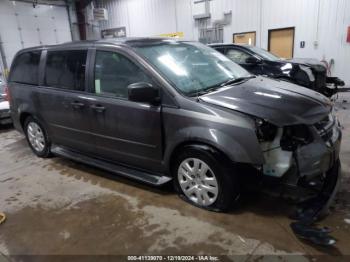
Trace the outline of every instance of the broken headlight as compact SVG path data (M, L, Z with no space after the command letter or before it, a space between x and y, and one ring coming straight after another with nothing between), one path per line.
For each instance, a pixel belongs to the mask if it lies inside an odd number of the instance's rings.
M295 125L291 126L287 126L283 128L283 134L280 143L282 149L288 151L294 151L299 146L306 145L312 142L313 141L313 137L309 127L305 125Z
M257 137L259 141L260 142L267 141L271 141L275 138L277 131L277 127L274 125L262 119L257 118L256 120L255 118L256 131Z

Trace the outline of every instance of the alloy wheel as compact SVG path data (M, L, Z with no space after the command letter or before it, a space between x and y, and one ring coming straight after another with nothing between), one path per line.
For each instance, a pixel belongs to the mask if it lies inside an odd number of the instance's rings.
M44 149L46 145L45 142L45 138L44 134L42 130L38 124L34 122L30 122L29 124L28 122L27 129L28 139L32 147L38 152L42 152Z
M178 169L178 181L181 188L186 197L190 200L198 205L203 206L208 206L214 203L218 197L219 189L217 180L215 175L211 168L203 161L197 158L188 158L182 161Z

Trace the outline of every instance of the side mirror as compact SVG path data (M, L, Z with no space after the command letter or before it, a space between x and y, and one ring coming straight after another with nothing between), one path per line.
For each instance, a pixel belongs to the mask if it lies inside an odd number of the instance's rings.
M127 90L128 88L128 99L131 101L137 102L141 102L153 104L158 104L160 100L159 91L159 89L151 84L143 82L139 82L128 85Z
M257 64L261 63L261 60L253 56L249 56L245 61L246 64Z

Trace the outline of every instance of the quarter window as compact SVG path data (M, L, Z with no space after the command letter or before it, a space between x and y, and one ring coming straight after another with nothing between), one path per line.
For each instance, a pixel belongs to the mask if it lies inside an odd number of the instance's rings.
M251 56L250 55L242 51L235 49L229 49L226 54L226 56L232 60L234 62L239 64L243 64L246 63L246 59Z
M128 98L128 92L127 88L129 84L140 82L146 82L151 83L150 78L143 72L141 68L134 63L129 59L122 55L114 52L104 51L97 51L96 55L95 68L95 94L105 94L114 96L122 98Z
M46 86L79 91L84 91L85 87L85 74L87 51L85 50L74 50L70 51L48 51L47 58L45 74L45 82Z
M26 84L34 85L38 85L38 70L40 61L41 51L37 51L33 52L29 52L23 53L18 56L14 62L11 72L10 77L10 81Z

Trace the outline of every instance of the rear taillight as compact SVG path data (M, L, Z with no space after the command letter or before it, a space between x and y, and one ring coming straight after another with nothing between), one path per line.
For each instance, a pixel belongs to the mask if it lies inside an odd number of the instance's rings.
M4 98L6 101L10 101L10 95L9 88L7 85L5 88L5 94Z

